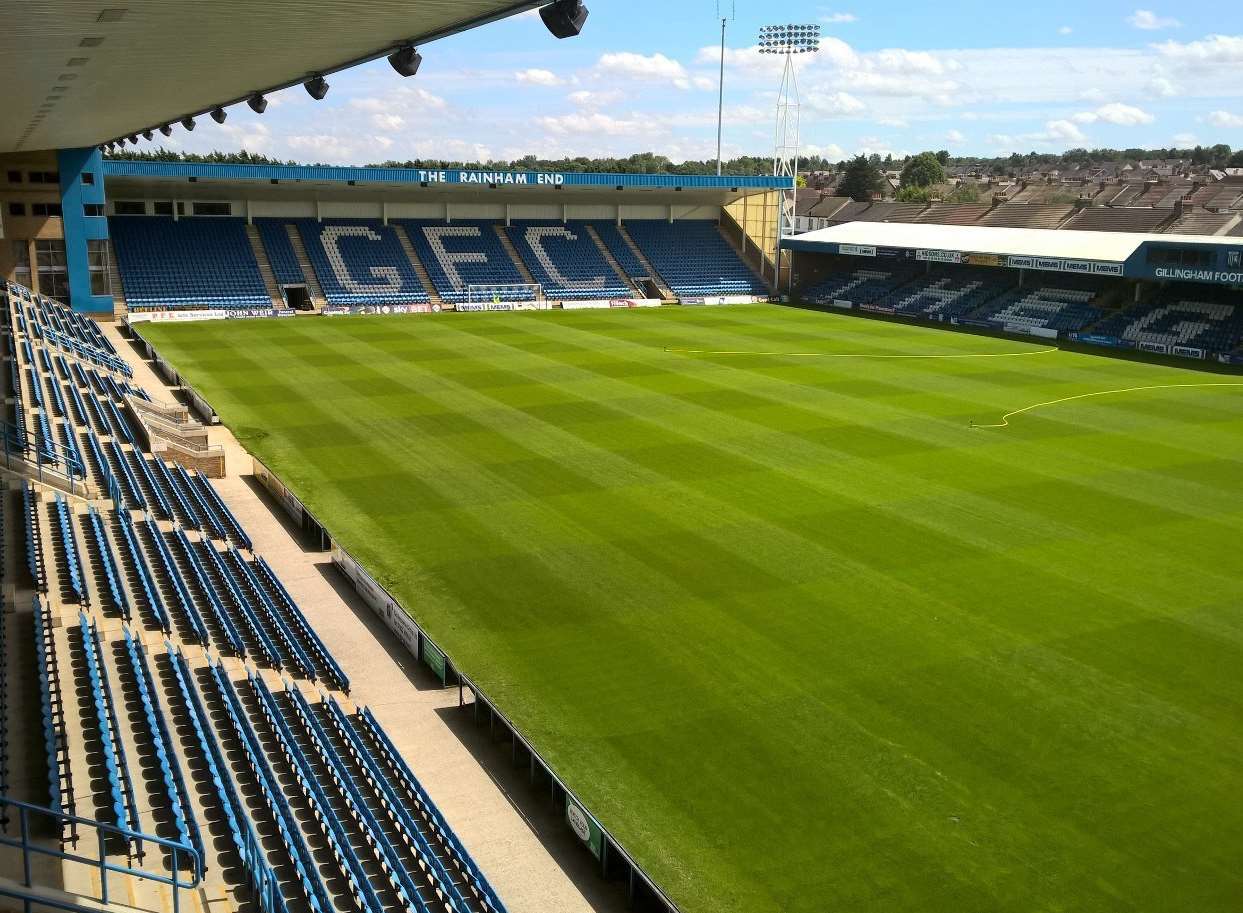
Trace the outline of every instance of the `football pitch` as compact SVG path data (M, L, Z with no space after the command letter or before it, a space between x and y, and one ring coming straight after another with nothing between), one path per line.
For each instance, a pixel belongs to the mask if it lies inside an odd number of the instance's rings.
M200 391L248 449L267 463L507 714L685 913L1101 913L1227 913L1243 904L1243 392L1234 377L1059 351L1033 344L763 305L713 309L232 321L141 326L141 332Z

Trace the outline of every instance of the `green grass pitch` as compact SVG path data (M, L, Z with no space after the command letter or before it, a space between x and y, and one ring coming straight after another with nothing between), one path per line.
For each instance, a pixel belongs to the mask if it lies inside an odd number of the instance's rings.
M971 429L1031 404L1110 389L1237 379L1063 351L1004 358L894 359L678 354L665 349L922 355L1038 352L1039 345L769 306L716 309L220 322L142 328L237 433L482 685L686 913L1104 913L1222 913L1243 909L1243 388L1158 389L1070 401L1017 416L1006 429Z

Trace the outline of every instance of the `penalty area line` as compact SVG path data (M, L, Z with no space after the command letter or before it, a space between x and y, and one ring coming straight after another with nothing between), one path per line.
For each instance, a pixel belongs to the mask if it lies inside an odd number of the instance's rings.
M896 354L850 353L793 352L733 350L708 350L684 348L665 347L664 352L674 354L713 356L753 356L805 358L876 359L962 359L1024 357L1048 354L1060 351L1057 347L1050 347L1037 350L1020 352L987 353L931 354Z
M968 422L970 427L981 429L1008 427L1010 418L1039 409L1073 401L1097 397L1145 391L1176 389L1201 388L1243 387L1243 382L1213 382L1209 383L1197 383L1148 385L1099 391L1071 396L1034 404L1004 414L1000 422L991 424L978 424L973 421Z

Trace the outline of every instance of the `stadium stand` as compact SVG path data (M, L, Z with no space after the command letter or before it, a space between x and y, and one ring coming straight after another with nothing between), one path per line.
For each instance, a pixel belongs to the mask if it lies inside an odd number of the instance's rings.
M172 219L163 217L115 216L108 221L128 307L135 310L150 309L209 308L239 309L270 308L272 304L245 233L243 220L229 217Z
M1101 319L1104 312L1093 304L1099 295L1096 289L1041 286L1037 288L1015 289L1006 293L973 316L1004 329L1018 327L1047 329L1062 332L1078 332Z
M552 299L608 299L629 297L633 292L616 274L589 235L585 223L538 221L516 221L506 228L509 238L534 278L542 284L545 296Z
M525 286L525 279L505 250L491 221L455 221L451 224L425 220L402 220L402 225L442 300L453 304L471 301L470 286L487 286L492 288L480 292L484 297L479 300L529 301L535 297L535 291Z
M1014 279L1003 273L986 270L957 270L953 272L937 271L921 277L907 286L880 299L876 303L892 307L895 313L929 319L945 320L968 314L1009 288Z
M862 268L829 276L803 293L804 300L818 304L831 304L835 301L846 301L856 304L870 303L892 293L915 278L916 272L908 268L885 269L877 268Z
M111 410L136 392L105 366L99 375L49 356L47 336L31 341L11 319L16 345L3 347L13 376L33 397L36 386L49 401L60 382L83 398L79 418L93 415L100 427L70 431L73 392L51 422L79 440L93 471L118 498L83 502L30 482L11 492L0 486L0 560L11 516L22 511L29 577L14 584L48 594L31 598L47 806L71 814L83 806L116 830L105 841L115 857L140 862L158 879L153 842L177 849L163 864L200 875L208 866L229 884L238 864L210 839L200 820L222 822L260 913L286 913L293 908L330 913L354 905L375 913L396 909L504 913L505 908L369 712L347 713L334 695L348 691L350 681L267 562L238 550L252 548L250 538L207 478L121 442ZM299 682L287 679L285 691L272 692L252 667L254 660L330 690L316 705L302 696ZM9 612L0 612L0 693L6 708L12 692L4 665L12 632ZM208 644L239 656L224 663L189 658L174 641ZM0 713L0 786L11 781L8 713ZM153 629L165 638L166 651L153 662L144 640ZM165 515L137 520L131 511L154 507L163 498ZM70 759L87 786L75 793ZM79 824L65 821L65 841L75 840Z
M1193 291L1188 288L1167 288L1152 301L1127 309L1103 321L1092 329L1094 333L1119 337L1142 348L1159 351L1178 346L1200 349L1212 353L1232 352L1243 342L1243 308L1236 306L1238 295L1227 289L1200 287Z
M326 300L331 305L382 305L428 303L428 297L392 226L376 220L298 219L295 223Z
M625 228L640 250L670 288L680 297L735 295L767 295L767 287L742 260L721 234L715 222L698 220L673 223L661 220L636 220L625 223Z

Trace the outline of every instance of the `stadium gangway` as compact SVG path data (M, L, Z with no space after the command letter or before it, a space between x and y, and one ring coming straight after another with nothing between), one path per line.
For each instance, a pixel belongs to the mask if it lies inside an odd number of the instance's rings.
M265 685L250 672L250 682L258 698L262 713L275 735L282 753L289 764L300 791L307 802L349 884L355 901L364 913L383 913L383 906L356 853L329 803L326 795L293 737L292 733ZM212 667L223 693L227 690L231 699L236 703L238 699L217 665Z
M50 807L53 811L67 810L71 815L74 811L73 785L69 765L63 699L49 607L37 595L33 599L33 611L38 682L40 693L41 719L48 774L48 792ZM76 841L76 832L70 831L70 837Z
M139 819L125 749L120 737L117 717L109 679L103 664L102 652L96 627L84 612L78 615L96 724L98 728L111 801L111 811L115 818L114 824L117 828L138 833ZM135 846L138 858L144 856L143 844L139 841Z
M159 477L162 483L171 494L181 511L181 515L186 518L188 526L192 528L202 530L204 525L202 520L176 485L163 460L155 456L152 461L155 467L155 475Z
M122 616L126 622L131 621L132 610L120 581L120 577L112 547L106 535L101 517L94 506L88 508L87 528L95 546L95 550L108 582L109 595L112 605Z
M236 549L230 549L229 555L235 582L252 595L286 651L292 658L293 664L301 674L314 681L318 679L318 672L313 662L282 618L266 591L255 576L250 566Z
M282 841L298 873L299 881L309 905L315 913L331 913L335 909L320 874L319 865L310 851L299 824L293 815L288 802L232 685L218 664L213 663L210 667L211 676L237 739L241 743L249 766L259 786L264 802L276 823ZM329 847L340 863L341 857L333 838L329 836ZM321 812L312 804L311 809L322 826ZM301 778L300 770L294 769L295 778Z
M258 899L261 913L286 913L287 906L279 888L277 876L267 860L259 838L247 815L229 771L229 766L217 741L200 698L192 683L192 674L184 658L169 641L165 641L169 662L201 753L208 770L215 795L223 810L233 844L249 877L251 886ZM308 883L303 861L290 854L305 891ZM277 825L282 841L289 846L284 824L278 816ZM307 892L313 913L326 912Z
M208 561L216 576L225 586L233 603L237 606L246 627L258 644L260 651L270 666L279 669L283 666L281 655L268 635L250 602L237 586L232 576L227 569L219 553L209 540L205 539L199 542L200 551L206 553ZM193 547L183 536L183 545L188 550Z
M50 907L77 913L97 913L100 904L106 906L112 901L109 874L131 876L171 887L173 913L180 912L181 892L198 888L202 880L202 861L195 849L185 844L78 816L55 807L47 808L0 796L0 810L18 820L17 834L0 833L0 845L19 852L21 863L20 889L12 884L0 884L0 895L20 902L27 913L34 908ZM49 857L67 863L87 866L98 871L92 881L99 885L98 896L81 903L58 900L39 891L34 879L35 857ZM107 849L109 843L120 840L141 845L155 845L167 851L172 875L110 861ZM94 845L99 855L93 857L47 846L38 841L38 835L57 829L77 834L80 830L95 833ZM192 874L187 881L180 876L182 860L189 860Z
M157 514L162 519L178 522L175 514L163 491L151 471L149 462L140 450L132 450L127 453L132 458L132 462L136 464L155 500Z
M72 517L68 506L59 492L55 497L53 510L65 558L67 581L71 591L79 603L87 603L88 593L82 570L82 565L73 528Z
M294 625L304 641L308 643L310 650L326 670L336 686L348 695L350 688L349 679L316 633L284 586L262 556L257 556L253 565L259 568L258 577L267 581L280 598L285 614L293 620Z
M113 464L120 467L120 475L118 481L124 481L119 486L123 494L127 495L124 503L118 503L118 509L123 509L127 507L141 509L146 506L146 502L139 487L136 479L126 463L123 452L115 441L109 441L107 446L113 457ZM100 453L98 439L92 431L89 438L95 447L97 453ZM106 461L101 460L101 465L108 465Z
M335 784L357 826L360 828L396 894L406 910L414 909L418 913L430 913L415 883L379 822L367 805L362 790L328 739L305 698L290 682L285 681L285 692L291 702L303 733ZM267 693L267 698L279 708L267 687L261 680L256 680L256 688Z
M33 485L26 482L23 486L23 510L25 525L27 561L28 570L37 590L46 593L48 586L44 560L42 536L37 513L37 500Z
M331 696L320 694L320 704L325 708L334 729L384 807L386 813L406 843L425 867L441 900L452 910L465 912L470 908L435 849L429 842L422 826L401 798L369 748L349 722L344 712Z
M124 510L128 507L123 488L100 449L96 436L88 430L84 432L87 443L87 449L104 482L105 487L117 510Z
M454 862L471 884L477 896L495 913L505 913L505 906L473 859L444 819L440 811L402 757L370 709L364 707L359 710L356 717L370 737L384 763L431 827L433 833L449 852Z
M200 830L189 801L189 794L179 762L168 746L172 744L162 710L159 705L143 646L135 640L128 625L123 630L130 666L140 697L149 736L152 742L160 769L165 792L171 808L180 843L191 845L205 862L206 858Z
M124 547L128 550L131 563L135 568L149 610L154 617L153 620L166 636L172 632L171 620L146 560L137 543L137 539L132 520L127 511L119 510L114 513L118 524L121 530Z
M164 572L170 581L177 597L183 618L188 622L195 636L201 645L207 645L210 639L205 623L191 597L179 570L169 551L158 525L148 517L143 522L149 538L152 542Z
M238 657L246 657L248 651L240 633L235 626L216 589L209 577L197 553L182 528L176 528L173 533L188 562L197 584L202 592L206 595L209 605L217 623L223 631L228 645Z
M186 469L178 464L174 464L168 475L186 499L188 503L192 504L199 519L199 530L208 536L228 542L228 533L219 523L214 513L203 499L197 487L191 481Z
M230 539L239 546L249 551L253 551L252 542L240 523L219 494L215 487L207 477L200 473L191 477L196 484L202 495L203 500L209 504L228 529L229 535L224 539Z

